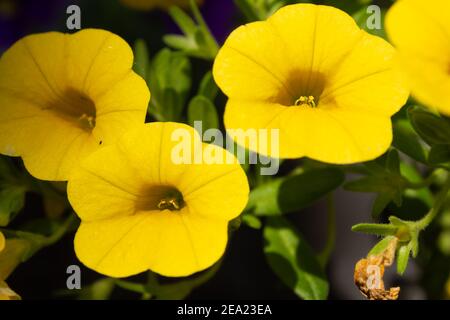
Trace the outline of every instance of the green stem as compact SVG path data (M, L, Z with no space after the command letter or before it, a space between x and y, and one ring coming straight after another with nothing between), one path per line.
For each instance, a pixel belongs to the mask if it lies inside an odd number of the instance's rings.
M77 216L73 213L70 214L70 215L63 223L53 234L46 238L44 242L43 241L43 246L49 246L54 244L60 240L78 220Z
M199 9L195 0L191 0L190 3L191 9L194 16L200 28L203 32L205 37L205 39L208 44L208 48L210 51L210 56L213 60L215 58L219 50L219 46L217 42L203 17Z
M436 172L434 170L431 174L422 181L418 182L408 182L407 186L405 186L409 189L420 189L428 187L433 183L435 177L434 173Z
M327 221L328 219L327 228L327 241L325 247L321 253L320 252L318 259L324 269L333 251L335 246L336 234L336 212L334 204L334 200L333 193L330 193L327 197Z
M434 219L440 211L442 207L445 203L447 199L447 195L450 189L450 177L447 173L447 178L445 183L441 190L437 195L432 209L431 209L427 215L426 215L420 220L416 222L416 227L420 230L422 230L426 228Z

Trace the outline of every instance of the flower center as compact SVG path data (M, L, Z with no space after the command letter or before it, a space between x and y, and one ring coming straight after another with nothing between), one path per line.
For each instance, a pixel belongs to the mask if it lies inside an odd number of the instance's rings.
M300 96L295 102L295 106L308 106L314 108L316 107L316 104L314 96Z
M96 110L95 103L88 97L84 94L74 89L67 89L53 101L49 105L46 109L52 112L58 116L71 122L82 129L90 132L96 127Z
M287 107L293 107L295 106L299 107L320 108L320 100L327 85L326 74L321 72L306 70L293 69L287 77L282 79L282 84L279 94L273 98L275 102Z
M181 210L185 205L182 193L177 189L173 187L169 186L152 186L144 188L142 193L143 195L137 202L136 206L138 210L145 211L165 211L163 210L177 211Z

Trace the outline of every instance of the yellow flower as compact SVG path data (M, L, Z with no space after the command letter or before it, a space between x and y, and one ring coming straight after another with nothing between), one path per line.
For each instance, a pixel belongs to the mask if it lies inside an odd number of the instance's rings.
M399 72L395 69L394 48L383 39L371 35L360 29L352 18L342 11L332 7L307 4L297 4L282 8L266 21L253 23L240 27L231 34L216 58L213 72L216 82L229 98L225 114L226 129L279 129L280 141L279 158L299 158L305 156L328 163L345 164L371 160L383 154L388 148L392 140L392 126L390 117L404 105L408 96ZM255 148L250 144L253 151L274 156L270 151L264 152L265 145Z
M82 221L75 238L75 251L81 262L100 273L114 277L127 277L150 269L164 276L187 276L213 265L223 254L226 246L228 222L242 212L248 200L249 186L244 172L234 157L222 148L202 143L198 134L189 126L173 123L152 123L126 133L115 146L105 147L87 158L71 177L68 187L69 200ZM191 160L196 154L186 151L184 156L189 157L181 164L173 158L179 147L180 142L173 141L172 135L180 131L188 135L192 145L200 148L200 155L204 154L206 164L197 164ZM222 164L210 163L217 157L231 156L235 161Z
M21 298L13 291L12 291L4 281L7 279L12 272L22 260L23 255L25 254L29 247L27 242L23 240L17 239L6 240L2 232L0 232L0 300L18 300Z
M5 246L6 240L2 232L0 230L0 253L4 250Z
M20 297L13 291L9 288L9 287L4 281L0 281L0 300L20 300Z
M390 39L397 48L399 53L401 64L407 77L413 95L418 101L431 108L435 109L450 117L450 0L432 0L428 1L418 0L398 0L388 12L386 18L386 28Z
M166 10L173 6L185 7L189 7L190 0L120 0L123 4L133 9L140 10L144 10L146 11L158 8ZM196 0L196 2L200 4L203 3L203 0Z
M21 156L27 169L36 177L45 180L67 180L70 172L83 158L104 145L112 143L129 128L144 122L149 98L149 92L144 80L132 71L133 53L129 46L119 37L107 31L91 29L87 29L71 35L54 32L28 36L20 40L4 53L0 61L0 153L11 156Z

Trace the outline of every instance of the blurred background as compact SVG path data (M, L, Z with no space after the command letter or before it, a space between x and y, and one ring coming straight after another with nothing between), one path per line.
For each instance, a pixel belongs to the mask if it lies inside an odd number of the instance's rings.
M0 54L20 38L28 34L49 31L59 31L66 32L67 6L73 4L80 5L82 28L103 28L122 36L131 46L138 39L145 39L152 56L165 46L162 40L164 34L180 32L164 10L138 11L126 7L117 0L91 0L87 1L45 0L38 1L24 0L0 0ZM295 295L271 271L265 260L261 232L243 225L233 235L220 269L213 278L192 293L189 299L296 299ZM364 256L376 242L377 238L351 232L351 226L360 222L369 221L373 197L367 194L352 193L340 190L335 195L337 215L337 232L336 247L327 270L331 286L330 299L364 299L353 283L353 271L355 263ZM38 253L28 262L19 266L7 283L25 299L71 298L61 290L66 287L66 267L73 264L80 265L73 252L73 234L69 234L59 243ZM387 285L402 285L401 299L441 298L443 279L438 279L440 274L445 275L450 265L449 257L430 249L432 251L422 250L419 259L412 260L404 277L398 278L392 269L385 278ZM237 8L233 0L204 0L201 10L215 38L221 44L235 27L245 22L243 15ZM316 251L324 247L326 236L326 211L324 202L288 217L296 225ZM38 195L28 194L25 210L14 222L11 229L28 219L42 217L44 213L42 200ZM332 1L314 1L338 6L353 15L371 3L376 3L386 10L392 1L347 1L336 0ZM212 67L210 62L192 59L194 82ZM82 285L87 286L102 276L82 266ZM136 298L132 293L118 289L113 292L112 298ZM432 249L436 240L432 229L426 237ZM422 208L410 204L419 215L423 214ZM392 207L387 210L398 210Z

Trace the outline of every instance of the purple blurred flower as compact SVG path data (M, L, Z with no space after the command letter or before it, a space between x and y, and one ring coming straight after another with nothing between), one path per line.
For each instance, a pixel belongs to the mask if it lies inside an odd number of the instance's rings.
M47 30L53 28L58 20L61 16L61 12L65 13L65 7L69 4L74 4L78 1L58 0L43 0L39 1L27 0L0 0L0 50L4 50L10 46L16 41L27 34Z

